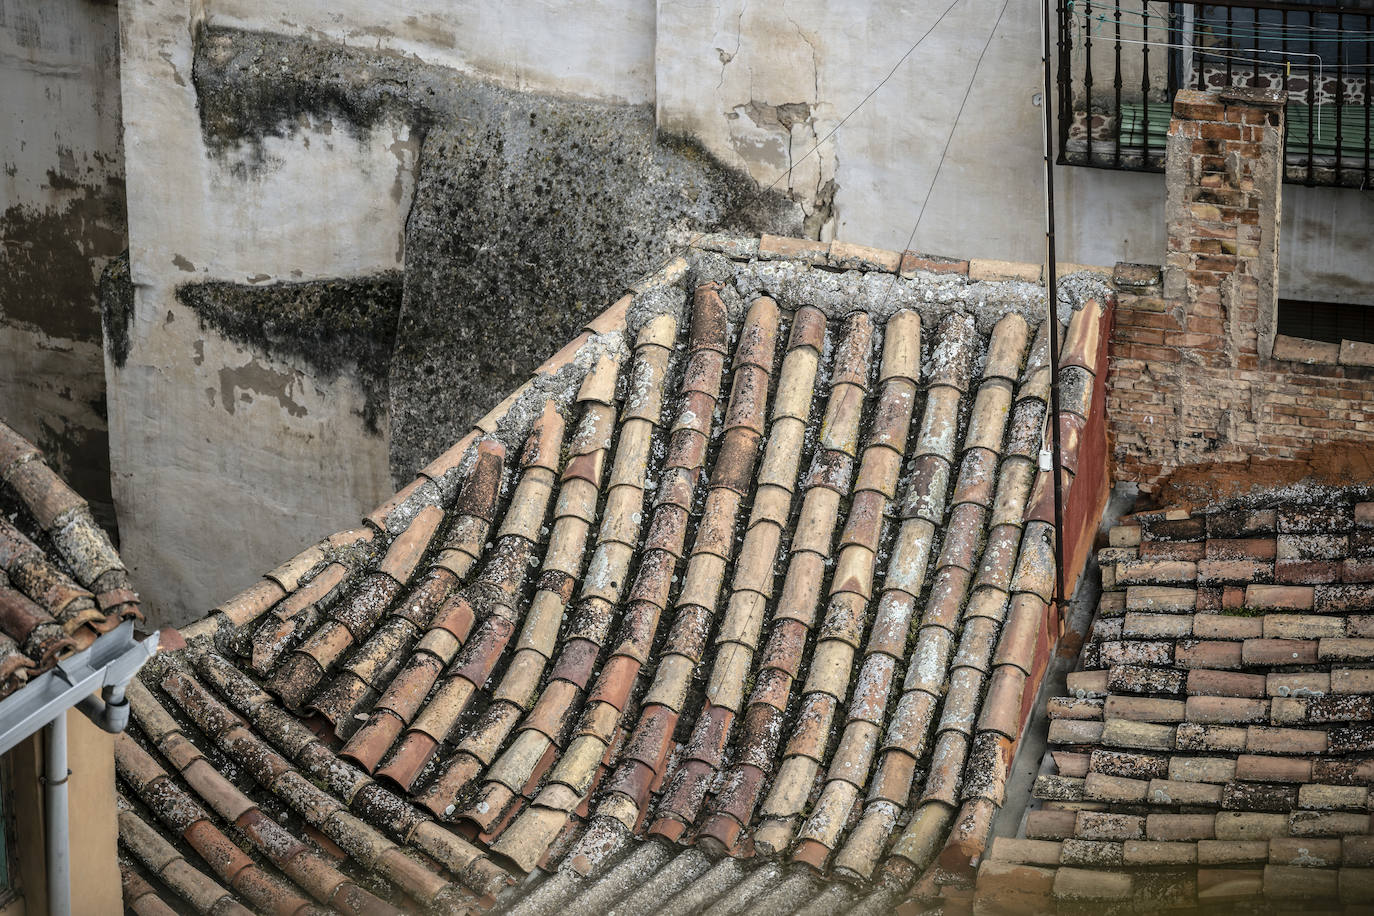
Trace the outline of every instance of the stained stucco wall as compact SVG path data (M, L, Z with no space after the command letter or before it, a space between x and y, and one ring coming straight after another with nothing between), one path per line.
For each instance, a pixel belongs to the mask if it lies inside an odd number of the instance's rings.
M912 247L939 254L1039 260L1042 240L1038 8L1009 3L968 97L962 95L1001 6L999 0L961 0L894 75L832 138L827 136L946 7L943 0L760 4L737 0L658 4L650 0L530 0L460 5L418 0L403 11L362 0L151 2L122 5L124 140L128 151L129 229L134 297L127 363L108 365L114 494L126 533L124 547L156 620L188 621L308 541L357 519L458 422L450 401L473 405L487 395L462 376L460 395L427 376L456 347L487 346L504 308L536 330L503 372L518 378L526 356L557 349L560 323L620 280L626 261L662 250L666 220L635 222L608 205L628 195L595 188L617 159L640 159L643 189L680 183L689 195L710 183L658 162L662 143L687 138L687 150L790 195L801 211L797 232L891 247L903 247L924 204ZM462 112L480 93L455 93L456 135L482 155L448 144L443 172L424 172L422 145L441 136L380 103L360 123L314 102L291 108L291 121L209 144L193 68L199 28L258 31L377 56L358 79L374 95L392 85L388 60L427 69L425 79L395 85L413 112L417 87L437 97L465 78L542 98ZM400 324L429 349L396 345L407 360L390 366L390 414L368 429L377 403L355 373L322 371L303 357L207 327L176 293L185 284L221 281L249 287L409 270ZM1163 259L1163 177L1062 167L1057 171L1061 260L1088 263ZM1343 229L1374 218L1365 194L1290 188L1285 196L1284 294L1317 298L1374 297L1366 239ZM546 237L535 268L518 267L530 227L550 213L538 197L557 198L580 226L568 239ZM286 47L251 57L248 77L265 85L292 78L311 54ZM570 275L584 284L545 308L543 321L529 291ZM443 394L399 405L395 393L427 387ZM617 111L599 122L584 104L609 105ZM498 238L486 213L507 206ZM500 397L503 376L491 376L489 400ZM487 192L503 186L523 189L520 198ZM601 246L576 247L597 233ZM457 294L464 309L445 314Z
M406 124L381 124L363 134L342 129L327 120L305 122L293 134L222 151L208 151L202 138L192 77L193 37L201 12L174 0L121 4L124 117L134 309L128 326L129 352L124 365L108 364L110 429L115 498L124 532L121 548L154 623L191 620L311 539L349 525L390 493L386 438L365 425L366 394L354 372L318 373L303 360L233 341L202 322L175 294L179 285L219 280L252 285L370 274L400 267L404 221L414 180L415 150ZM290 62L262 60L267 73Z
M886 247L902 248L924 207L912 247L932 253L1039 261L1043 256L1042 140L1041 121L1040 4L1010 3L993 33L1004 0L961 0L936 24L948 0L838 4L817 0L792 0L782 5L736 0L715 0L697 4L659 3L655 59L657 112L660 128L699 137L707 149L764 183L778 178L805 194L833 193L833 215L823 234ZM1164 176L1061 166L1057 170L1058 254L1064 261L1110 265L1120 260L1161 263L1164 245ZM1361 192L1287 186L1284 191L1283 296L1374 302L1374 265L1367 233L1349 229L1374 224L1374 198ZM808 161L797 164L803 154L829 133L884 76L920 36L934 29L884 86ZM991 42L974 78L975 64L990 34Z
M114 5L86 1L0 0L0 110L3 114L0 149L0 415L47 452L50 461L91 504L97 518L109 528L115 521L110 492L100 315L95 291L104 263L125 249L124 179L120 127L118 20Z
M207 15L216 24L386 49L521 89L615 102L653 102L660 131L691 136L722 161L761 182L792 191L811 217L808 228L823 235L894 248L904 244L925 204L912 246L929 252L1035 261L1042 256L1039 5L1008 4L955 126L978 57L1002 6L1001 0L960 0L936 26L946 0L839 4L810 0L765 5L747 0L659 3L649 0L525 0L509 4L471 4L459 10L437 0L410 4L404 16L363 0L345 2L212 0ZM1164 247L1163 176L1063 167L1057 170L1060 257L1069 262L1160 261ZM1374 272L1367 241L1343 227L1371 224L1374 202L1366 193L1288 186L1285 196L1284 296L1354 301L1374 299ZM935 28L885 85L812 157L802 159L891 69L918 37Z
M116 497L127 533L122 553L141 583L149 616L159 624L190 621L308 542L354 522L448 445L634 279L657 266L687 229L801 232L796 206L782 197L768 198L694 146L655 137L652 109L642 97L647 73L591 56L600 69L581 75L605 91L594 101L526 90L562 81L569 61L549 59L542 75L496 80L475 77L452 49L434 48L423 59L402 40L367 27L333 35L334 12L298 24L255 9L258 18L195 11L161 0L123 8L125 127L129 148L131 317L121 329L128 356L110 360L111 422ZM351 282L400 268L403 302L388 314L395 337L378 367L339 359L339 340L312 340L331 299L309 292L283 300L276 285ZM357 324L366 334L388 330L370 319Z
M213 0L206 4L210 18L217 26L265 31L339 43L371 50L387 50L426 63L484 76L507 88L556 93L586 99L637 104L650 102L654 97L655 7L653 0L523 0L455 4L446 0L411 0L402 7L366 0Z

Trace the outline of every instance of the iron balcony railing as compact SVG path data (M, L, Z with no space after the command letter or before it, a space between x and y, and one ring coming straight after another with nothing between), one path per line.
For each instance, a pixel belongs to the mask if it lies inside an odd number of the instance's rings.
M1303 184L1374 188L1371 155L1374 138L1370 85L1374 56L1374 0L1360 0L1357 6L1257 0L1212 0L1208 2L1156 2L1152 0L1058 0L1058 117L1060 162L1105 168L1162 171L1165 142L1174 94L1181 88L1216 89L1233 86L1281 89L1286 92L1286 179Z

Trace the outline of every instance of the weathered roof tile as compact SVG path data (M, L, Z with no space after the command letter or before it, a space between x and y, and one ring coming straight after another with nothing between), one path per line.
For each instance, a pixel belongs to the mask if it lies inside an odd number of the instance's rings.
M1052 629L1053 544L1035 469L1048 393L1047 332L1017 313L987 316L912 305L885 316L860 310L840 315L756 293L742 317L720 281L696 284L679 329L674 308L646 318L624 353L599 339L637 319L628 297L459 444L371 517L362 537L319 543L216 611L219 645L252 650L245 667L197 641L185 650L203 684L182 675L134 697L140 729L188 787L182 794L266 844L280 837L290 853L265 855L299 896L329 906L448 901L486 905L508 880L497 864L594 872L632 835L648 833L733 853L770 850L815 869L870 880L897 831L892 862L969 861L985 848ZM1135 615L1096 650L1124 665L1173 662L1196 602ZM896 253L765 236L758 257L851 270L904 270ZM1065 366L1064 389L1091 397L1101 316L1093 306L1069 323L1081 367ZM1112 775L1084 770L1099 795L1164 773L1165 756L1123 752ZM266 814L287 806L350 862L346 870L322 861ZM135 795L169 775L129 752L120 777ZM210 748L239 762L253 784L227 783L208 763ZM581 372L570 407L545 392L554 370ZM685 261L656 280L658 292L692 287ZM1063 738L1098 745L1105 723L1064 717L1055 724L1097 726ZM514 403L545 408L526 431L505 415ZM193 706L190 726L157 715L171 698ZM504 475L504 451L529 432L517 474ZM233 856L207 833L196 854ZM1173 728L1167 732L1134 740L1172 750ZM318 734L291 710L321 712ZM1108 715L1113 735L1128 739L1129 721ZM1089 833L1142 839L1099 822ZM367 891L344 876L370 872ZM1313 638L1362 639L1347 629ZM1072 449L1082 423L1066 424Z

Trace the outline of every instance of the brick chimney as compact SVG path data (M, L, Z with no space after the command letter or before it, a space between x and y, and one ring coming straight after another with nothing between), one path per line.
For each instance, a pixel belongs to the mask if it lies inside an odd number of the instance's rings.
M1217 352L1202 363L1250 369L1271 355L1275 331L1279 231L1283 169L1284 94L1281 90L1234 88L1216 92L1178 91L1166 142L1167 244L1163 296L1182 306L1185 334L1178 346Z

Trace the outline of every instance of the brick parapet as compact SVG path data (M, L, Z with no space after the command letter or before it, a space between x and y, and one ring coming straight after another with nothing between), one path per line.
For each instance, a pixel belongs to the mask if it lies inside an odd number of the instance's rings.
M1167 142L1167 247L1162 271L1138 265L1117 265L1114 278L1118 289L1116 320L1109 353L1111 367L1107 406L1112 428L1116 479L1137 481L1147 491L1165 484L1176 470L1190 466L1247 467L1257 461L1293 463L1291 479L1302 479L1315 451L1334 441L1368 451L1374 467L1374 368L1338 364L1364 361L1352 346L1303 344L1274 335L1279 214L1281 207L1282 94L1260 89L1207 93L1184 90L1177 94Z
M1113 432L1114 479L1136 481L1151 490L1178 468L1198 464L1225 465L1246 464L1256 457L1308 464L1315 450L1331 440L1348 440L1374 447L1374 368L1262 358L1255 354L1228 355L1216 326L1205 326L1155 289L1118 290L1115 327L1109 350L1110 369L1106 408Z

